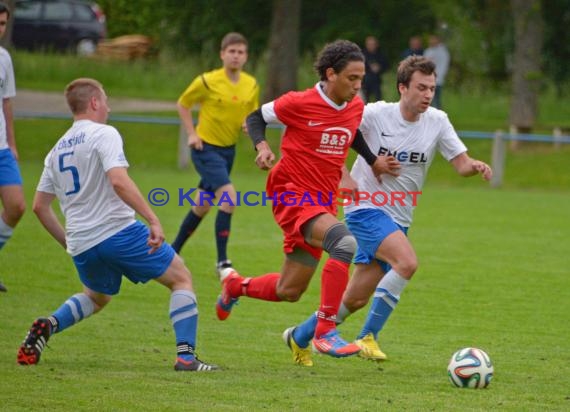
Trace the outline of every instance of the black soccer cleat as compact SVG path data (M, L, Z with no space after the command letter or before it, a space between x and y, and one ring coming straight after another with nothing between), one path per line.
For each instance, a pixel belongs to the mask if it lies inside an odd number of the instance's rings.
M0 292L7 292L7 288L4 286L2 282L0 282Z
M49 320L45 318L39 318L34 321L18 351L17 362L21 365L36 365L39 361L43 350L47 345L47 343L51 334L51 325Z

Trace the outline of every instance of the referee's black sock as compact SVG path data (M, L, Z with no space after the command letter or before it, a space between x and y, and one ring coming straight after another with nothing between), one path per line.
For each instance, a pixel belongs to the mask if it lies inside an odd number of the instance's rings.
M232 214L225 212L221 210L218 210L215 225L215 229L216 241L218 256L218 262L222 262L227 260L227 245L230 232Z
M178 254L186 241L192 234L196 229L202 220L202 218L197 215L191 210L190 210L181 225L180 229L176 238L172 244L173 248Z

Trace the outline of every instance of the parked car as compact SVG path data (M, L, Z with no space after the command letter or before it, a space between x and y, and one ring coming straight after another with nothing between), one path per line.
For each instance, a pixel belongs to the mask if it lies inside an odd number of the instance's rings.
M94 53L98 42L106 37L106 30L105 15L97 4L89 1L77 0L17 0L15 5L12 41L15 47L31 50L38 49L60 51L71 51L81 55L86 55Z

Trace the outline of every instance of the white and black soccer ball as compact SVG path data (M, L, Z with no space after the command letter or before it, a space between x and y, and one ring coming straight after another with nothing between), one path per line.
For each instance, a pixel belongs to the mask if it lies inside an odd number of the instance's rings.
M468 347L459 350L453 354L448 366L448 375L451 383L457 387L478 389L487 387L493 376L494 368L490 358L487 353L480 349L476 348Z

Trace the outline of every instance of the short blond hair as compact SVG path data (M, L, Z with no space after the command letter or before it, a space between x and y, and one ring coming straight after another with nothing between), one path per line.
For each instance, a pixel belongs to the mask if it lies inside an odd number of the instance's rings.
M78 78L69 83L66 87L64 94L68 105L71 111L74 115L86 113L88 107L89 101L92 97L100 97L102 94L103 87L101 83L94 79L90 78Z

